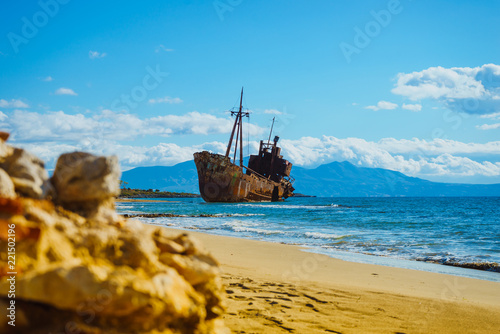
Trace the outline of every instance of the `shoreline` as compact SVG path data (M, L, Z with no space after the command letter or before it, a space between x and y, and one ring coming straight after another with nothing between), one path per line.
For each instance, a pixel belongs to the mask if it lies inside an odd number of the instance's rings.
M461 277L485 280L495 282L500 282L500 273L498 270L498 266L495 262L495 270L483 269L492 265L489 263L477 268L473 267L474 263L462 263L458 262L452 264L442 263L431 261L404 259L393 257L369 254L350 252L337 250L328 253L319 251L316 249L304 247L304 251L325 255L336 259L363 264L370 264L411 270L450 275Z
M422 271L445 274L463 277L480 279L497 282L500 282L500 264L492 262L477 263L461 262L454 262L450 261L441 263L436 261L417 260L385 256L336 250L332 252L326 252L319 248L285 243L278 243L286 245L297 246L304 251L316 254L321 254L336 259L363 264L371 264ZM145 218L149 219L158 218L174 218L178 217L185 218L208 218L228 217L232 216L231 214L223 215L216 215L202 214L198 215L160 214L122 214L127 218ZM238 238L245 240L250 240L277 243L273 241L260 240L235 236L226 236L222 235L223 237ZM183 229L177 228L187 232L194 231L192 232L205 233L198 230L190 228ZM167 226L159 224L152 224L154 225L172 228ZM219 235L207 233L215 236Z
M392 332L409 333L444 332L448 333L465 332L495 332L500 326L500 283L415 270L344 261L319 254L310 253L298 246L215 235L165 227L172 233L186 233L200 240L204 246L220 263L228 298L228 308L225 321L237 333L257 333L318 332L357 333L361 332L382 333Z
M492 281L412 269L376 264L362 263L339 259L322 254L308 252L309 249L302 246L277 243L226 236L221 236L190 230L165 227L165 229L179 233L186 233L194 236L200 240L208 250L212 251L214 255L220 262L222 258L233 267L234 255L240 255L242 260L249 260L247 264L255 268L259 267L263 263L256 263L254 258L251 258L253 254L261 256L264 261L266 257L264 249L274 255L278 251L281 260L288 259L292 262L277 264L270 260L269 267L270 273L280 274L285 279L300 280L304 278L322 283L331 281L329 273L322 270L329 265L346 270L339 278L341 280L345 279L349 283L351 278L358 278L353 274L347 272L368 273L370 277L373 272L383 272L410 280L406 283L416 280L412 275L423 276L429 279L446 279L483 282L485 286L496 287L497 291L493 295L486 291L484 296L492 297L496 295L496 299L492 299L492 305L500 306L500 283ZM362 287L366 283L373 283L371 279L363 281ZM392 288L392 284L380 286L384 288ZM252 254L243 252L252 250ZM227 255L228 250L231 255ZM300 264L301 260L305 263Z

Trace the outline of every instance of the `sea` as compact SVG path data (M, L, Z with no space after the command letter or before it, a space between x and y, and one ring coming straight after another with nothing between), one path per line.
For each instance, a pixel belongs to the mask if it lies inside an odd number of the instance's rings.
M206 203L200 198L183 198L165 199L161 202L117 202L118 213L134 215L149 214L169 214L169 217L146 218L136 217L145 223L218 235L303 246L305 251L323 254L343 260L427 271L500 282L500 197L372 198L297 197L274 203ZM481 264L489 270L466 269L462 267Z

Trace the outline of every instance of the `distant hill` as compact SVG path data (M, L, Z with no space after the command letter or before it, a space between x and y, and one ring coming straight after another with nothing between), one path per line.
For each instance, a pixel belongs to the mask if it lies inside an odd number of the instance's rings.
M197 173L194 161L187 161L173 166L139 167L123 172L121 180L128 183L126 186L127 188L146 189L158 189L161 191L194 193L199 194Z
M484 185L441 183L433 182L405 175L399 172L378 168L357 167L348 162L332 162L313 169L308 169L295 166L292 169L292 175L295 179L294 187L298 193L323 197L349 197L420 196L424 197L431 196L500 196L500 184ZM199 193L196 168L193 161L187 161L174 166L140 167L124 172L121 179L129 184L125 187L144 189L158 189L162 191Z
M425 197L430 196L500 196L500 184L484 185L444 183L439 183L408 176L396 171L378 168L357 167L348 162L334 162L322 165L314 169L307 169L294 166L292 174L296 181L294 185L297 191L307 194L313 194L317 196L333 197L401 196L416 197L421 196Z

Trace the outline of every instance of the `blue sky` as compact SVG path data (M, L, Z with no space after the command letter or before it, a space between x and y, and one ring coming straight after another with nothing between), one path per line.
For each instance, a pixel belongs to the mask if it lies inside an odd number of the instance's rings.
M171 165L191 158L193 152L203 149L222 152L228 139L232 121L227 110L237 105L241 86L245 87L245 106L252 111L246 136L250 138L249 151L255 150L256 141L266 137L272 117L277 117L276 134L281 135L284 154L297 165L312 167L333 161L349 161L359 166L387 168L434 181L500 183L500 26L498 1L331 1L263 1L257 0L175 1L107 1L43 0L8 3L0 15L0 127L11 132L11 144L31 149L52 169L59 154L67 151L84 150L100 154L118 154L123 169L152 165Z

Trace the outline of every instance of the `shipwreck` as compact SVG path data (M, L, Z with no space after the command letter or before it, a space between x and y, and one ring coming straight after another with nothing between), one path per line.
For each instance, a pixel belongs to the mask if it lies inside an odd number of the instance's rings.
M277 145L280 138L276 135L271 143L272 125L268 141L260 141L259 151L257 155L250 155L248 166L243 165L243 118L249 116L249 111L243 111L243 90L242 88L239 109L230 111L232 116L236 116L235 120L225 155L216 154L206 151L194 153L194 161L196 165L198 174L200 194L206 202L249 202L282 201L289 197L293 196L293 179L290 174L292 165L289 161L285 160L281 154L281 148ZM234 139L234 153L232 162L230 156ZM235 159L239 148L239 164Z

